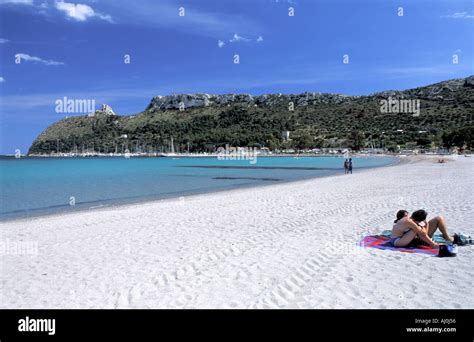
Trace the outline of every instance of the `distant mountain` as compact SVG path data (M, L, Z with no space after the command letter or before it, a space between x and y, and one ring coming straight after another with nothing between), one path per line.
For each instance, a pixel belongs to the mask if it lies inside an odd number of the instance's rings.
M33 143L28 154L43 154L92 151L105 153L130 151L134 152L169 151L171 138L177 151L184 151L188 149L192 152L212 151L223 145L268 147L272 149L282 148L349 147L356 149L366 146L382 146L388 148L421 146L426 147L459 142L472 148L472 140L462 138L467 134L472 137L472 130L474 114L474 75L464 79L454 79L427 86L401 91L385 91L366 96L350 96L309 92L301 94L273 94L257 96L242 94L211 95L207 94L183 94L154 97L143 112L129 116L116 115L109 106L85 116L76 116L63 119L46 128Z

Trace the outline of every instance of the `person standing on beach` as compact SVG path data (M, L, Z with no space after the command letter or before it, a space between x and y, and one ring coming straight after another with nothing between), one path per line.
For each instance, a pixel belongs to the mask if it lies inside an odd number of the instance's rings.
M344 166L345 174L349 173L348 172L349 167L349 163L348 159L345 159L344 164Z
M348 173L350 172L352 174L353 165L352 158L349 158L348 165Z

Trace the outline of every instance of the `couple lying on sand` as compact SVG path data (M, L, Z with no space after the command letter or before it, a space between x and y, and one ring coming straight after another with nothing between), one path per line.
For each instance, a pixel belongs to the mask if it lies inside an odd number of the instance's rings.
M444 239L448 241L454 241L454 237L449 235L444 217L440 216L435 217L429 221L426 220L428 213L424 210L421 209L414 212L409 217L409 213L405 210L401 210L397 212L397 218L394 222L390 242L394 247L405 247L410 244L417 243L421 244L425 243L431 247L439 247L439 244L435 243L431 238L438 228L442 234Z

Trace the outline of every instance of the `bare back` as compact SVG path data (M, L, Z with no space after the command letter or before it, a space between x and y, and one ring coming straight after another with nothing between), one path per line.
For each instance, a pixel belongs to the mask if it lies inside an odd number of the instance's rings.
M407 232L411 229L408 223L411 220L407 217L405 217L393 224L391 236L393 238L399 238L401 237Z

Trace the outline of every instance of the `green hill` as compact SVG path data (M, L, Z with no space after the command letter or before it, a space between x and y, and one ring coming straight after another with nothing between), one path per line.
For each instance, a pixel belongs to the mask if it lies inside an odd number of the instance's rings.
M455 146L473 148L474 86L474 75L464 79L457 79L403 91L386 91L366 96L348 96L332 94L308 93L293 95L276 94L256 96L241 94L216 95L200 94L186 94L154 97L143 112L130 116L115 115L110 111L99 110L92 115L65 118L45 129L33 143L28 154L43 154L92 151L105 153L130 151L131 152L168 152L172 137L176 151L185 151L189 148L191 152L213 152L217 147L226 145L267 147L271 149L286 148L349 147L356 149L366 146L382 146L387 148L406 147ZM419 103L419 113L397 111L396 105L392 106L392 110L383 110L383 101L409 100L412 105ZM284 140L282 134L285 130L290 132L290 140Z

